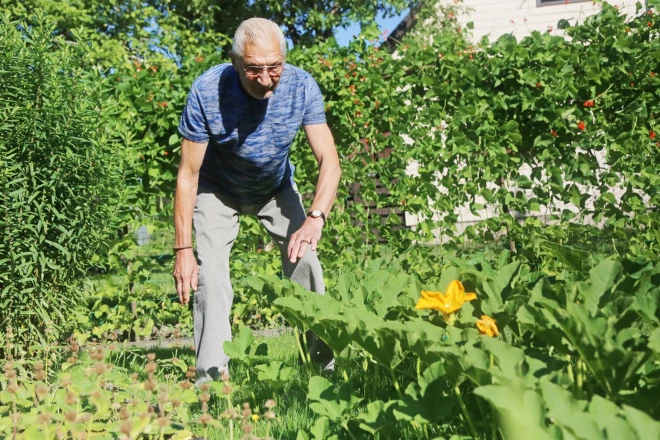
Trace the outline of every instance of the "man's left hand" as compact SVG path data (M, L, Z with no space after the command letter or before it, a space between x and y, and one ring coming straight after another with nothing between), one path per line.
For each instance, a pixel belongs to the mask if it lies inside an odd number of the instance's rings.
M307 217L301 228L291 236L288 247L288 257L291 263L296 263L297 259L301 259L309 247L314 252L316 251L317 243L321 238L324 221L322 218Z

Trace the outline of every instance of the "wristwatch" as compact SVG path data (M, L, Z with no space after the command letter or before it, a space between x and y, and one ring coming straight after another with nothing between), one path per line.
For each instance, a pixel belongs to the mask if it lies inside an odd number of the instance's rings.
M319 218L319 217L323 219L325 225L326 219L325 214L320 210L313 210L306 214L310 217L315 218Z

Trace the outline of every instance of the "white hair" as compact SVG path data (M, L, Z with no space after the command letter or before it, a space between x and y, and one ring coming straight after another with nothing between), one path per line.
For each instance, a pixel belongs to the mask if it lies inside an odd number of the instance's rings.
M242 22L235 33L232 46L232 52L241 58L243 57L245 45L249 43L256 45L262 45L272 40L273 36L279 40L280 48L283 58L286 58L286 42L282 31L277 24L269 20L262 18L252 18Z

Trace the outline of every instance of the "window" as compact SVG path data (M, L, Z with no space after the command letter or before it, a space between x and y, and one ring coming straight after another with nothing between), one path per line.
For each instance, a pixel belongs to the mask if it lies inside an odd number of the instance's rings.
M580 3L589 1L593 1L591 0L536 0L536 3L537 7L565 4L568 2L569 3Z

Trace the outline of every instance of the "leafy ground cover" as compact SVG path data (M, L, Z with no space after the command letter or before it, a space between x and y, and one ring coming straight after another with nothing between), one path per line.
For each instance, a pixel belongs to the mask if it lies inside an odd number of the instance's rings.
M254 276L248 282L301 333L311 329L330 345L338 358L335 371L323 373L304 356L305 345L293 334L265 340L254 338L250 329L242 326L224 348L231 357L230 376L195 389L192 385L193 352L186 348L158 350L149 355L135 350L111 350L88 344L81 350L83 336L64 353L51 349L34 357L7 361L0 398L0 430L29 438L53 438L58 430L63 436L106 435L115 431L126 437L170 437L318 439L334 438L515 439L531 435L546 439L654 439L660 434L658 392L660 369L660 262L600 258L584 270L566 269L552 276L512 257L508 250L488 257L482 252L463 259L448 255L436 262L421 259L414 249L402 257L376 258L362 266L339 272L325 296L312 294L277 276ZM34 361L46 357L65 360L60 366Z

